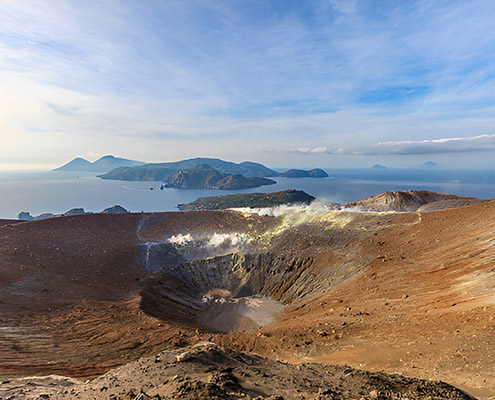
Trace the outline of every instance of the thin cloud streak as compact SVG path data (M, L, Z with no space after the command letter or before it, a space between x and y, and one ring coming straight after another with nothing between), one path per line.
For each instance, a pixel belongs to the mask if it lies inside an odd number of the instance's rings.
M289 150L290 153L308 154L323 153L335 155L354 155L358 156L367 155L417 155L440 154L472 153L481 152L491 152L495 151L495 135L490 135L486 134L472 137L465 137L445 138L429 140L413 141L390 141L367 146L361 146L346 148L341 148L333 150L329 150L324 146L312 148L308 147Z
M336 151L337 154L366 155L411 155L468 153L485 152L491 152L495 151L495 135L480 135L473 137L468 137L446 138L432 140L412 141L395 141L380 143L373 146L365 147L358 147L345 150L344 149Z

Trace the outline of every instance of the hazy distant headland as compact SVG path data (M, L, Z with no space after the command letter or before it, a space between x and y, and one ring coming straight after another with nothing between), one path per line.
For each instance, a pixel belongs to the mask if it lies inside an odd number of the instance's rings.
M23 221L34 221L57 217L76 215L86 214L90 214L93 212L87 212L82 208L73 208L62 214L45 213L35 216L31 215L31 213L26 211L20 212L17 216L18 220ZM104 209L101 213L109 214L120 213L126 213L130 212L123 207L119 205L115 205Z
M258 163L248 162L235 163L213 158L194 158L175 162L157 163L147 163L110 156L106 156L92 163L81 158L77 158L53 171L87 171L106 172L98 176L103 179L130 181L156 181L165 183L164 187L184 189L209 189L232 190L253 188L277 183L270 177L307 178L323 178L328 177L327 173L319 168L308 170L293 169L283 172L278 172Z
M107 172L115 168L123 166L136 166L144 164L144 162L115 157L112 155L106 155L94 162L90 162L83 158L79 157L76 158L67 163L62 166L55 169L52 171L83 172Z

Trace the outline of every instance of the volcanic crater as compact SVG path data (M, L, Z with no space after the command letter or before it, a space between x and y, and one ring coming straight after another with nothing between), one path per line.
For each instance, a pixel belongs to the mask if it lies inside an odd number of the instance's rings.
M417 378L443 380L485 400L495 395L495 358L492 354L495 325L494 268L495 256L495 201L490 201L456 202L457 208L427 211L389 212L328 209L320 205L281 207L272 210L210 211L180 213L90 214L0 226L0 265L2 277L0 284L0 374L13 384L22 376L54 373L79 379L94 378L116 367L166 349L178 349L208 340L226 351L254 352L276 360L292 363L315 362L406 375Z

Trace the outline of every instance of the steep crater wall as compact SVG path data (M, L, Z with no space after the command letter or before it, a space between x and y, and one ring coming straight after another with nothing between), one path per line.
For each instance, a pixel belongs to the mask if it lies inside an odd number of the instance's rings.
M141 293L141 308L150 315L166 320L171 320L208 330L219 331L241 330L260 326L272 321L275 316L282 311L282 305L288 307L297 302L310 297L318 296L340 282L359 272L359 268L350 268L346 263L330 268L314 268L314 258L310 256L302 258L267 252L263 253L242 255L237 253L168 266L162 266L161 270L147 280ZM219 315L225 315L224 324L210 321ZM254 316L254 321L241 321L243 316Z
M271 226L260 229L260 224L250 224L241 229L199 231L170 231L165 234L155 235L138 245L139 262L151 275L142 283L141 298L141 307L148 314L161 319L213 331L227 331L264 326L272 321L282 310L300 307L300 303L316 299L346 280L362 271L375 255L363 249L362 240L376 232L376 222L388 225L393 217L389 215L337 212L318 207L311 209L297 207L280 209L284 216L275 221L270 217ZM220 315L226 316L222 321L218 321Z

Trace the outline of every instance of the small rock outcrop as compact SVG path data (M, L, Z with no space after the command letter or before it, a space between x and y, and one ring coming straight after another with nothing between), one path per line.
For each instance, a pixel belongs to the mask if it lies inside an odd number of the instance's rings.
M63 214L64 216L73 215L79 215L84 214L86 213L84 209L82 208L74 208L70 210Z
M23 221L31 221L35 219L30 213L31 212L21 211L17 216L18 220Z
M107 208L102 211L102 213L127 213L130 212L123 207L119 205L114 205L114 206Z
M28 221L41 220L55 217L60 215L55 214L51 213L44 213L37 216L33 216L28 212L23 211L18 214L17 218L21 221Z

